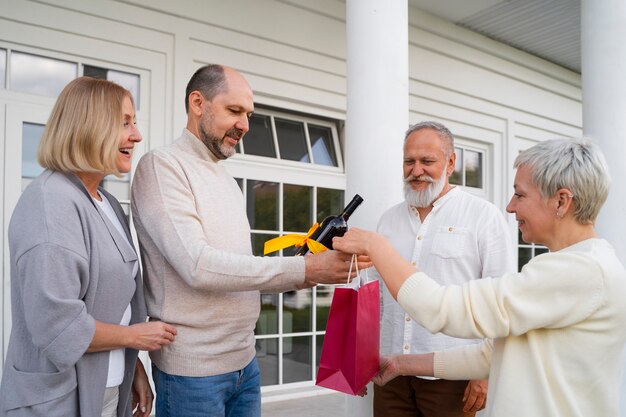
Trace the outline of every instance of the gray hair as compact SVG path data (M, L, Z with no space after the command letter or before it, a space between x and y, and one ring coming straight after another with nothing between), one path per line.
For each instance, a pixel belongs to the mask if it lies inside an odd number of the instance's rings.
M443 145L443 150L447 157L451 155L454 151L454 138L452 134L449 129L442 124L437 122L431 121L426 121L417 123L409 127L405 134L404 142L406 143L407 140L410 135L418 131L425 129L429 129L435 131L441 140Z
M580 224L593 224L601 208L608 196L611 180L606 161L599 147L587 139L556 139L541 142L521 152L515 160L513 167L517 168L523 165L530 169L534 184L539 188L541 195L545 198L552 196L560 189L564 188L570 190L574 197L574 217Z
M224 67L216 64L209 64L198 69L191 78L186 88L185 99L185 107L187 114L189 109L189 95L194 91L199 91L206 100L212 101L215 96L227 90L228 86L226 80Z

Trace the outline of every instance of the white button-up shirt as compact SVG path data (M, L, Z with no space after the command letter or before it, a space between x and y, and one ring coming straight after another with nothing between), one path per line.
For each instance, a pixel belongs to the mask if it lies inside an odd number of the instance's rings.
M491 203L455 187L434 203L432 210L422 222L416 209L403 202L387 210L380 219L377 230L387 238L407 261L411 262L442 285L462 284L468 280L491 276L496 277L515 270L513 237L501 212ZM415 323L391 296L381 278L381 354L386 355L395 354L423 353L443 350L478 341L453 338L439 333L434 335ZM380 279L374 270L372 276Z

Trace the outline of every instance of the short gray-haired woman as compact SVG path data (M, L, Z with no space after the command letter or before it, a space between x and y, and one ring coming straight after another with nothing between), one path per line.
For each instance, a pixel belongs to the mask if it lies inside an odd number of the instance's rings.
M152 392L141 361L137 360L138 350L155 350L175 339L176 328L160 321L147 323L141 276L138 261L124 213L116 199L99 185L107 174L119 175L130 172L133 149L142 138L136 127L134 106L129 91L111 82L82 76L69 83L61 93L54 106L43 135L38 154L39 163L47 169L25 189L13 213L9 227L9 242L11 261L11 293L12 329L0 389L0 416L92 417L109 416L127 417L131 415L147 417L151 412Z
M398 375L428 375L450 379L480 379L489 376L487 416L569 416L617 416L626 330L626 272L609 243L597 237L593 224L608 194L610 182L607 166L599 149L587 140L564 139L542 142L519 154L515 162L516 172L513 197L507 207L508 212L515 214L523 241L546 245L551 252L535 257L517 273L471 281L462 286L441 286L402 259L381 235L353 228L344 237L333 239L333 248L346 252L369 255L395 298L413 318L432 332L440 332L459 337L493 339L477 345L423 355L406 355L382 357L380 374L373 381L383 384Z

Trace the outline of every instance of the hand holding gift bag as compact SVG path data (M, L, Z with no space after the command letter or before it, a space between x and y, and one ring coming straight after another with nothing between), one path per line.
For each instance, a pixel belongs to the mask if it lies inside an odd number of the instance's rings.
M359 271L357 266L357 277L343 287L337 287L334 292L328 319L322 350L320 364L317 374L316 385L354 395L358 394L378 372L379 366L379 345L380 323L379 282L376 280L368 281L367 271ZM351 266L357 264L356 255L353 255Z

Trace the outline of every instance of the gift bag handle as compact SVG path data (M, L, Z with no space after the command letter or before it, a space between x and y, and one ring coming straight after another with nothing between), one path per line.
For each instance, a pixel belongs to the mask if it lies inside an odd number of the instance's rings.
M348 277L346 285L350 283L350 278L352 270L352 265L354 264L357 275L356 279L359 279L359 283L361 284L361 280L360 273L358 266L358 261L357 254L353 254L351 260ZM367 273L367 268L365 271L365 283L369 283L369 277Z

